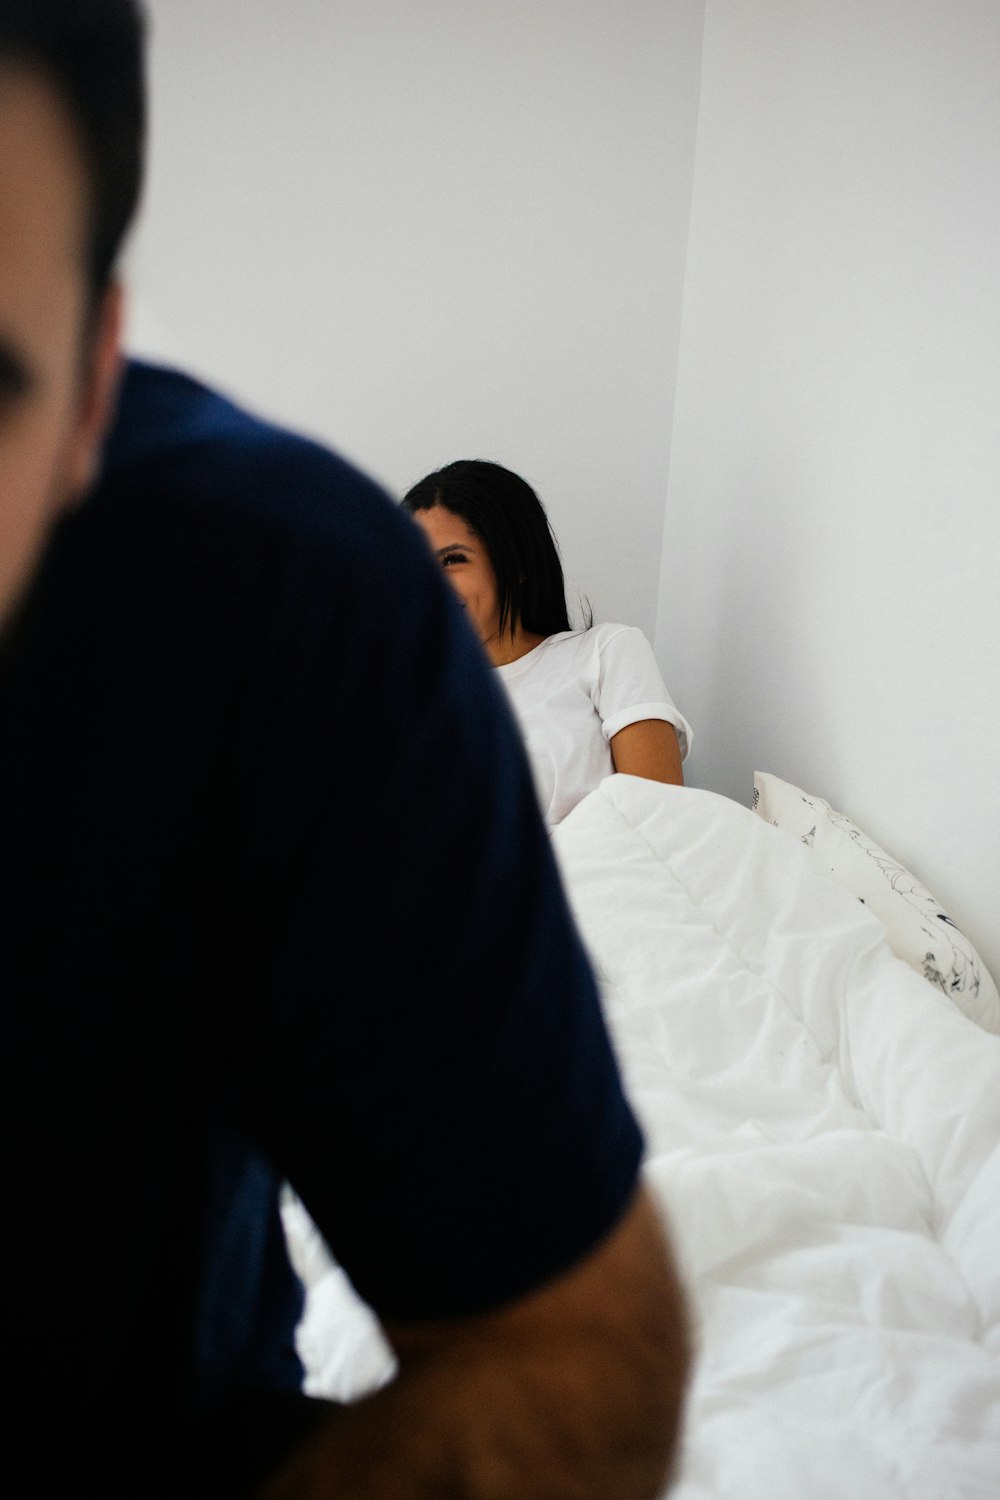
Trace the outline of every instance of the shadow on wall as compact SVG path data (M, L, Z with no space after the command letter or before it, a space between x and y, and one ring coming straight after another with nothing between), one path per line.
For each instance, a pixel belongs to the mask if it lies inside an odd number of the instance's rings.
M822 792L837 798L843 761L837 749L845 724L843 703L837 708L823 678L821 640L825 625L824 603L835 562L817 534L817 506L807 481L773 467L768 473L759 472L745 493L720 500L716 515L726 517L724 545L715 547L714 557L723 551L726 562L714 582L714 598L702 658L708 678L701 686L691 784L724 794L748 807L752 800L754 770L766 771L811 786L818 767L809 746L823 745ZM785 565L787 558L814 558L817 571Z

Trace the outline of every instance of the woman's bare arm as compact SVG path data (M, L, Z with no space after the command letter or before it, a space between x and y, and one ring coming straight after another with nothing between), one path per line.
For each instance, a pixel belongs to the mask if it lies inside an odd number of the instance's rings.
M401 1362L396 1382L357 1404L332 1412L290 1464L261 1491L259 1500L287 1500L329 1496L333 1500L525 1500L655 1500L666 1481L676 1449L689 1356L687 1324L682 1294L655 1208L641 1189L622 1221L598 1249L551 1284L501 1311L450 1323L386 1329Z
M610 745L616 771L670 784L683 785L682 759L676 730L672 724L663 720L642 720L625 727L611 738Z

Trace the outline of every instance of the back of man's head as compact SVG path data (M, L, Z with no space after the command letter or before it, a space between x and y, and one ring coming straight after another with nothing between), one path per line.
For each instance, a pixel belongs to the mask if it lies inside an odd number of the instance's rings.
M21 68L37 73L51 86L73 123L89 177L89 220L87 228L85 269L95 303L111 275L123 239L137 207L142 181L145 131L144 16L137 0L4 0L0 7L0 69Z

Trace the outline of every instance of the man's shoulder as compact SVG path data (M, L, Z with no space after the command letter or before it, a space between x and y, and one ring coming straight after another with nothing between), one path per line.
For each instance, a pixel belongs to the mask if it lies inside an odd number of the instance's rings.
M107 662L142 651L149 667L173 671L210 647L216 661L246 659L292 664L300 676L338 670L347 675L354 660L376 654L403 664L419 647L426 629L446 637L441 597L447 589L419 530L378 484L324 444L268 422L186 373L134 361L127 366L99 480L85 502L66 518L54 536L35 593L56 638L65 634L70 619L78 636L85 628L95 640L92 654Z
M132 358L124 371L116 418L107 442L97 495L128 493L199 503L220 512L234 505L240 513L279 516L285 525L308 524L308 517L321 521L331 498L350 511L356 505L384 507L390 503L381 487L327 445L260 416L227 395L180 370Z
M433 570L426 545L417 528L376 481L324 443L266 419L211 386L179 370L132 359L124 374L115 422L106 446L101 475L74 528L74 544L101 557L100 572L116 567L115 558L158 588L179 586L178 573L192 580L200 573L225 580L227 591L247 586L259 600L262 585L288 606L318 608L335 596L365 612L396 609L393 600L425 596Z

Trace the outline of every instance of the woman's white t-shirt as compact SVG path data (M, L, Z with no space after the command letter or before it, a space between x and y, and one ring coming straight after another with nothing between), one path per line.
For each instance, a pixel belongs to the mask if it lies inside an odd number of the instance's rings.
M652 718L667 721L677 729L682 758L687 757L693 734L664 685L651 648L643 633L633 626L605 623L583 631L567 631L550 636L517 661L496 668L510 699L528 750L540 803L548 824L557 825L582 798L615 770L609 740L627 725Z

